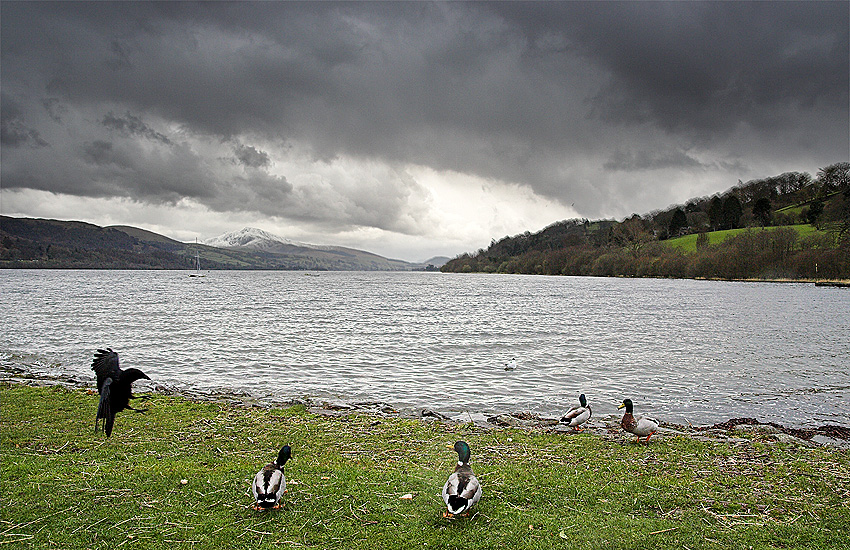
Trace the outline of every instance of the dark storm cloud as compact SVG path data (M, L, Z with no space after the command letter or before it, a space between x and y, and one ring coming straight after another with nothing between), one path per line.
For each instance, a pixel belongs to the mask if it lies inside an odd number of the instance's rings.
M730 129L742 121L757 125L771 125L769 112L794 106L809 107L819 103L846 113L848 93L848 10L846 2L606 2L603 9L592 3L561 3L551 7L553 12L526 10L521 3L498 3L493 7L516 24L532 40L553 33L568 37L571 48L611 71L611 78L593 99L597 116L615 122L629 123L651 121L671 131L688 131L703 135Z
M0 103L0 144L7 147L17 147L27 145L34 147L45 147L49 144L42 139L37 130L27 126L21 110L16 101L4 94L1 95Z
M42 104L49 117L56 123L61 124L62 122L62 116L67 113L67 107L61 103L57 98L43 98Z
M91 164L100 165L116 164L121 165L126 163L118 161L115 156L112 144L104 141L97 140L83 146L83 157L85 161Z
M705 167L700 162L684 153L677 151L668 151L657 153L650 153L646 151L618 151L603 165L607 170L622 171L640 171L673 168L683 168L688 169Z
M172 145L171 141L164 135L156 131L144 123L141 118L128 113L122 117L116 116L110 111L102 120L103 126L111 130L114 130L127 137L133 136L137 136L160 142L167 145Z
M659 171L687 176L734 165L737 171L720 171L730 187L738 179L771 174L747 174L747 165L777 165L776 172L806 167L778 167L779 162L805 162L814 167L846 159L848 144L848 11L846 2L564 2L192 3L188 2L84 3L2 2L3 123L3 185L171 202L187 196L220 211L233 208L312 219L395 228L412 224L413 198L425 195L404 177L390 177L377 202L368 180L337 186L332 191L294 188L292 176L271 173L272 168L295 169L289 152L298 150L323 167L343 157L395 166L410 163L525 186L565 204L580 203L587 217L615 211L624 196L641 196L629 212L668 204L667 185L656 185ZM230 154L237 161L224 170L217 162ZM50 143L52 159L33 152ZM30 166L46 166L36 175Z
M264 168L271 165L271 159L268 153L260 150L252 146L237 145L235 149L235 155L238 162L248 167L255 168Z

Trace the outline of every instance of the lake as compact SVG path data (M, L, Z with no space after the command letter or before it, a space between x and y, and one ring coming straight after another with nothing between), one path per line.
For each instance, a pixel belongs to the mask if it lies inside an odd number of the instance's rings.
M799 284L393 272L297 272L211 271L197 278L178 271L0 270L0 364L35 373L95 379L89 365L95 348L110 346L121 355L122 367L142 368L157 384L196 391L243 391L270 401L297 398L346 402L381 401L400 409L427 408L456 417L526 410L554 418L576 403L579 393L586 393L596 416L618 413L616 407L627 396L635 402L635 413L649 412L663 421L707 425L741 416L798 427L847 423L850 387L850 290ZM516 370L504 370L510 360L516 360Z

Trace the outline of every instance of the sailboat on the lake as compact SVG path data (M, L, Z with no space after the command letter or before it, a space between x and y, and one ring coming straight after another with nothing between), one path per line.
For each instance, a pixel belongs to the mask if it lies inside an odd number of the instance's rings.
M203 277L205 276L201 271L199 253L197 246L197 238L196 240L196 250L195 267L195 271L189 274L190 277Z

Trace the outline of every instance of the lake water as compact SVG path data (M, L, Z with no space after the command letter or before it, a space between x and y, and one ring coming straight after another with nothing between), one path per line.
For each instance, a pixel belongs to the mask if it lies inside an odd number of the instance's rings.
M586 393L596 416L614 413L625 396L635 401L635 408L669 422L711 424L737 417L751 417L797 427L847 423L850 389L850 290L809 285L668 280L381 272L207 272L204 278L192 278L184 271L0 270L0 363L38 373L94 378L89 366L95 348L109 346L119 352L123 367L139 367L159 384L198 391L237 390L274 400L306 397L318 401L382 401L398 408L429 408L452 416L529 410L553 418L574 404L580 392ZM515 358L517 369L506 372L505 364Z

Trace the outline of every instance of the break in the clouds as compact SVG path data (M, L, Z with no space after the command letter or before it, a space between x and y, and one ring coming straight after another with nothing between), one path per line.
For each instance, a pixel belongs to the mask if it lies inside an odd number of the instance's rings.
M565 217L626 217L729 188L738 181L794 170L810 171L848 158L848 6L846 2L312 2L301 3L79 2L2 2L2 188L4 213L84 219L97 223L133 223L184 239L195 233L202 238L253 224L298 240L355 246L405 258L475 249L500 236L537 229Z

